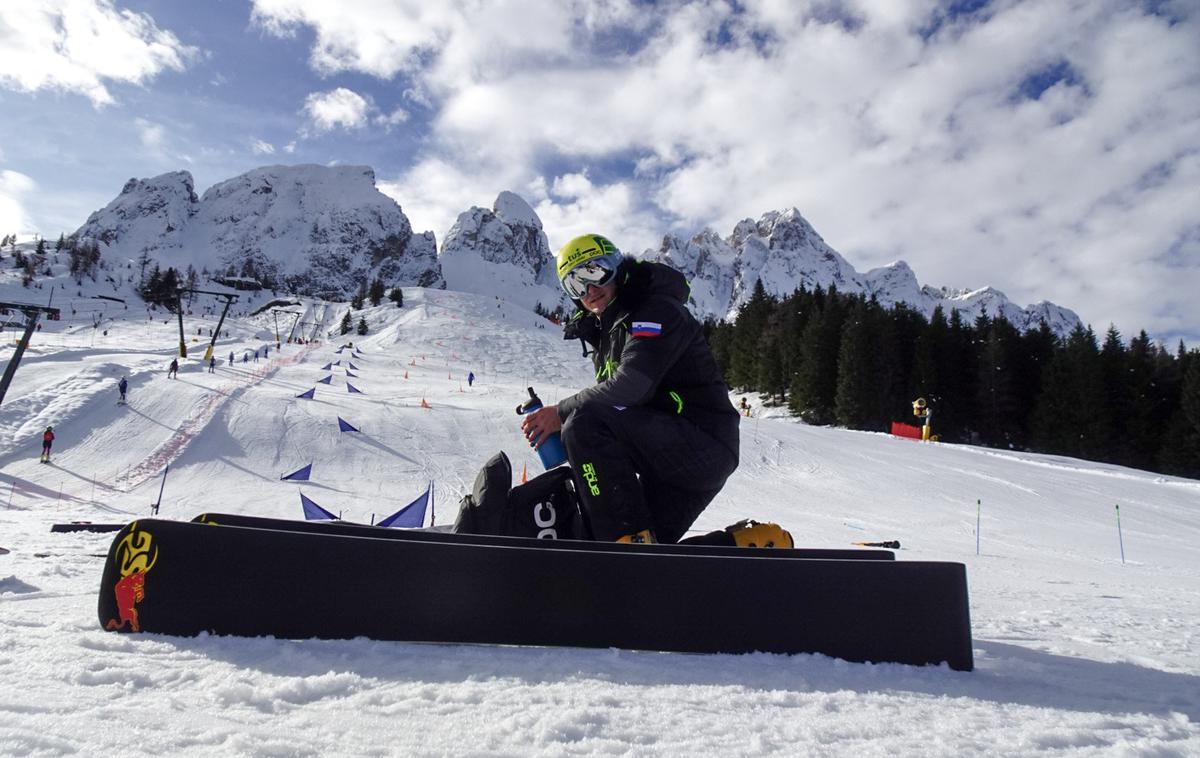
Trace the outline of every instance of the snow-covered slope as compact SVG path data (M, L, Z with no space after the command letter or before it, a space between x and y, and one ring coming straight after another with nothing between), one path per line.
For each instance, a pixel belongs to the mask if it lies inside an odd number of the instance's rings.
M118 753L212 755L504 754L509 755L1196 755L1200 744L1200 482L1058 457L913 442L876 434L806 426L757 405L742 426L740 468L695 527L706 531L747 516L780 521L805 545L844 547L857 540L899 539L898 560L958 560L968 567L977 671L855 664L814 656L713 656L386 643L113 635L99 629L95 597L109 535L52 535L49 523L70 520L121 521L146 516L169 463L160 516L185 520L208 509L300 518L300 491L328 509L362 521L397 510L436 481L436 523L448 524L483 460L502 448L532 475L540 469L512 411L530 385L551 402L592 381L585 358L528 309L484 295L406 288L404 307L367 308L368 337L355 338L358 394L350 394L332 343L274 349L270 317L232 318L217 345L223 363L210 375L192 353L175 381L164 374L178 336L174 322L136 309L109 311L99 331L82 317L49 324L37 336L0 411L0 545L12 552L0 555L0 682L0 753L21 755ZM337 324L346 306L305 300L306 320ZM58 431L53 466L37 464L40 431L48 423ZM281 482L279 477L311 461L311 483ZM197 308L186 320L189 333L216 325ZM131 379L130 405L115 406L118 376ZM727 598L713 613L738 613L738 598ZM1114 507L1118 503L1124 530L1122 559ZM363 431L338 433L339 415ZM270 358L240 359L271 344ZM312 571L338 571L313 555ZM316 386L314 401L294 397ZM0 363L13 352L5 338Z
M213 186L197 199L190 174L181 171L143 180L130 179L116 199L92 215L71 237L78 242L97 241L105 258L137 259L145 253L162 267L173 266L182 271L190 264L220 274L254 277L312 295L346 299L366 280L379 276L389 285L438 286L442 284L433 232L415 234L397 203L376 189L374 173L369 167L300 165L261 167Z

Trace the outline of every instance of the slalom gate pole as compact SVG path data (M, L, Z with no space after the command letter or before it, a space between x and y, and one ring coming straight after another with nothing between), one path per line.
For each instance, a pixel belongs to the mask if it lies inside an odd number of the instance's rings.
M976 555L980 555L980 536L981 514L981 499L977 499L977 506L976 543Z
M160 491L157 502L152 505L152 515L156 515L158 514L161 503L162 494L165 487L165 482L169 469L169 465L164 468L162 483L160 485Z
M1115 505L1116 513L1116 517L1118 532L1122 564L1125 565L1125 557L1123 545L1123 536L1120 522L1119 509L1119 505Z

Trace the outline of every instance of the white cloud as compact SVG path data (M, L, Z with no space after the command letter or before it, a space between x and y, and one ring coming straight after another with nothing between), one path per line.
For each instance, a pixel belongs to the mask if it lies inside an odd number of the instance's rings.
M373 106L366 98L347 88L340 87L328 92L308 94L305 102L304 111L318 132L326 132L336 128L357 129L366 125Z
M47 89L83 94L97 107L115 102L107 83L142 84L167 69L181 71L198 52L197 48L185 45L169 31L159 29L150 15L116 9L110 0L42 0L28 3L19 0L0 3L0 85L22 92L32 92Z
M513 0L496 4L395 2L381 9L368 0L329 7L318 0L256 0L254 18L273 33L313 29L312 65L321 73L364 72L394 83L434 113L433 131L417 164L391 185L407 208L416 205L440 235L468 204L487 204L499 190L527 188L552 240L600 225L627 250L657 246L661 231L691 232L704 225L726 234L738 219L796 205L860 270L905 257L925 282L951 286L995 286L1022 303L1048 298L1073 308L1101 328L1111 319L1125 330L1200 329L1195 208L1200 207L1200 79L1200 21L1195 4L1103 1L1003 0L957 16L936 0L813 2L758 0L651 5L615 0L608 2Z
M14 233L23 236L31 232L33 228L29 213L25 210L24 197L36 191L36 183L29 176L13 170L0 170L0 236Z
M380 113L372 118L372 123L389 128L405 123L409 120L409 113L402 108L397 108L389 114Z
M165 154L166 148L166 131L163 125L139 117L135 122L139 135L139 139L148 152L160 155Z
M251 141L251 150L254 155L273 155L275 152L275 147L270 143L254 137Z

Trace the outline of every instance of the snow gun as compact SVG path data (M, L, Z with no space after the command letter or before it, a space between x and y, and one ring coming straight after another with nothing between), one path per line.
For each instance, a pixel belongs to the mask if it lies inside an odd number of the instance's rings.
M560 432L554 432L538 445L539 438L534 440L539 457L546 470L554 468L566 462L567 456L561 440ZM516 408L516 414L521 415L526 415L542 408L543 404L532 387L526 388L530 398Z

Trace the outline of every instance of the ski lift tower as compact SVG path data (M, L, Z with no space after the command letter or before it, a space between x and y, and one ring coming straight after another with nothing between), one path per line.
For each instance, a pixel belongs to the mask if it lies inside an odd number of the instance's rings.
M302 314L295 312L282 309L272 309L272 313L275 323L276 349L281 349L282 342L280 336L278 324L278 315L281 313L285 315L291 315L295 317L286 341L290 344L292 341L292 334L299 319Z
M225 303L223 310L206 351L204 358L205 363L210 361L213 355L215 344L230 306L238 301L239 296L231 293L208 291L190 288L180 288L177 292L176 301L179 312L180 346L180 357L186 357L186 345L182 319L182 294L187 293L208 294L219 298L223 298Z
M0 403L1 403L14 376L36 326L37 320L42 314L46 315L48 320L57 321L61 318L60 310L52 307L18 303L0 302L0 315L8 315L10 310L19 310L24 314L26 321L24 333L17 343L15 352L11 358L0 381Z

